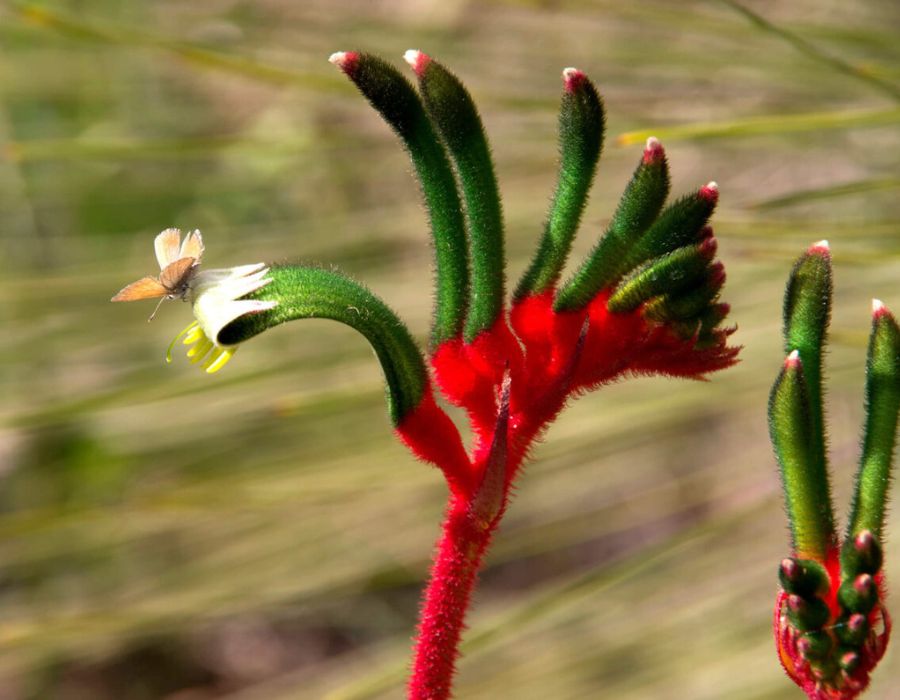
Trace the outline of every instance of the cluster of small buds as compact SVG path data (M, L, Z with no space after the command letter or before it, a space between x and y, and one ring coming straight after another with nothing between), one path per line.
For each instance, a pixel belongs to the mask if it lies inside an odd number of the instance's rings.
M831 302L831 267L829 246L823 241L812 246L793 268L785 300L785 345L790 350L772 392L770 403L770 429L782 476L795 556L783 560L778 570L782 590L776 599L774 630L779 657L790 678L813 700L853 700L868 686L871 672L885 654L892 623L884 602L885 588L880 537L884 519L900 397L900 329L885 305L873 300L873 323L867 362L866 417L863 448L846 535L842 546L836 535L828 475L822 397L822 358Z
M776 633L782 662L791 677L814 699L828 700L854 697L868 686L869 675L886 650L892 621L883 603L883 578L881 570L881 548L872 533L866 529L851 542L854 561L830 574L826 567L814 560L791 558L783 560L779 569L779 578L782 589L777 605Z

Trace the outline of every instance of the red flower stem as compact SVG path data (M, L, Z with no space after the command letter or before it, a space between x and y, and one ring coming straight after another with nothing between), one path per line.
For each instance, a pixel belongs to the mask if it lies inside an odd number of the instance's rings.
M451 688L464 620L484 554L490 542L496 523L486 527L473 517L466 503L457 499L451 499L423 603L415 648L413 669L408 688L408 699L413 700L442 700L451 697Z

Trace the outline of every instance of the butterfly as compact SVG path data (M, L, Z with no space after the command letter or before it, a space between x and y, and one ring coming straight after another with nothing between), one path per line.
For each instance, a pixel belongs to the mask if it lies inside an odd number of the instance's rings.
M198 230L188 233L183 242L181 240L181 230L170 227L157 235L154 241L154 248L161 272L157 278L146 276L126 286L111 298L111 302L132 301L155 298L161 299L148 321L154 318L161 304L165 299L184 298L197 271L204 249L201 235Z

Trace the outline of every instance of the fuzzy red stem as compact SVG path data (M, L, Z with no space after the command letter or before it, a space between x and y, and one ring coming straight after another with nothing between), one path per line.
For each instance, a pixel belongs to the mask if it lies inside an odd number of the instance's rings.
M466 504L452 498L433 565L421 612L414 658L413 669L408 688L408 699L413 700L442 700L451 697L451 688L465 616L483 557L491 539L493 527L484 528L470 514Z

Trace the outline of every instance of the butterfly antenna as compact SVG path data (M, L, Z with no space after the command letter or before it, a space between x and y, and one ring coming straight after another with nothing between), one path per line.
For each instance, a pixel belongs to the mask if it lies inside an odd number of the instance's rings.
M148 323L152 321L156 315L160 307L167 297L163 296L158 303L155 308L153 312L148 319Z

